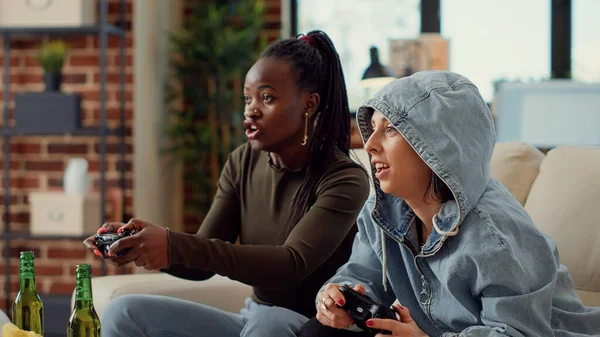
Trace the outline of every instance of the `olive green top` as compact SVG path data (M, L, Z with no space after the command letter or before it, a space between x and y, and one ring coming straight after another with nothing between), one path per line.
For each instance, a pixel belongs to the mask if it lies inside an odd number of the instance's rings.
M306 173L306 169L292 171L273 167L266 152L253 150L247 142L231 153L219 179L217 192L211 208L196 234L169 231L169 267L163 271L179 277L195 280L205 280L216 273L253 286L253 299L258 302L284 307L310 317L316 314L314 299L318 290L349 257L356 228L356 218L369 194L368 176L365 170L340 151L336 151L335 159L320 179L315 195L315 202L301 220L290 229L286 230L284 225L292 207L291 202ZM239 237L239 244L234 244Z

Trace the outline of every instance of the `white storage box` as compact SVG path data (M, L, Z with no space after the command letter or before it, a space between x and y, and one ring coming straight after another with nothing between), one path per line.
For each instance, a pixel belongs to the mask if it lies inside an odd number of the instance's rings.
M96 194L90 194L86 196L73 196L67 195L62 192L45 192L31 192L29 195L30 211L31 215L30 232L34 235L54 235L77 236L91 235L96 232L101 225L100 220L100 197Z
M0 26L7 27L16 26L21 27L25 26L44 27L69 27L96 24L96 9L94 0L0 0Z

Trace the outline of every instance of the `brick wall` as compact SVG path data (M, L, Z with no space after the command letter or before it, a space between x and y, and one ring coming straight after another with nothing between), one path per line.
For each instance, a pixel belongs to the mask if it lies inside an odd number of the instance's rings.
M80 156L86 158L90 164L89 171L96 187L99 177L99 137L65 136L15 136L11 141L11 199L10 218L12 230L29 231L29 213L28 192L62 187L62 172L71 156ZM43 294L69 294L73 291L75 265L79 263L91 263L96 276L99 272L99 261L94 255L85 251L79 240L17 240L12 242L11 257L11 301L16 293L18 278L18 255L21 250L35 250L38 290ZM73 48L64 69L63 91L81 93L83 97L83 126L98 126L99 116L99 67L98 38L94 36L62 38ZM125 107L127 152L124 164L119 161L118 137L107 137L106 174L108 186L118 186L120 165L125 165L126 171L125 208L126 218L132 215L132 164L132 154L134 150L131 137L133 125L133 38L131 30L132 24L133 0L127 0L126 29L126 69ZM35 48L49 38L12 38L10 58L11 66L11 117L14 92L43 90L42 71L35 58ZM119 123L119 55L119 37L109 37L107 73L107 118L109 127L117 127ZM266 0L268 8L265 33L272 41L280 36L280 0ZM109 23L118 24L119 12L118 0L109 0ZM0 308L5 310L4 259L0 264ZM198 219L189 215L186 219L186 230L195 231L199 223ZM0 82L0 108L4 105L3 86ZM0 66L6 56L0 45ZM116 274L117 270L109 266L108 274ZM107 218L112 217L110 206L107 210ZM0 194L4 195L4 186L0 185ZM129 273L133 270L129 266L124 272ZM0 157L0 167L4 168L4 163ZM0 247L4 253L2 241Z
M49 136L20 136L11 138L11 199L10 218L11 230L25 232L29 229L29 210L28 193L32 191L61 188L63 172L70 157L79 156L88 159L90 175L94 188L98 190L99 172L99 137L55 135ZM11 301L18 287L18 257L20 251L31 250L35 251L38 289L42 294L71 294L74 288L74 266L79 263L91 263L95 274L100 274L99 260L85 250L79 240L16 240L11 243ZM97 36L62 37L57 36L52 39L62 39L69 44L71 51L64 68L64 81L61 89L66 92L77 92L82 94L83 127L97 126L99 122L99 40ZM106 174L107 186L119 187L119 165L125 165L126 170L125 209L126 214L132 214L132 159L133 75L133 43L131 30L132 22L132 0L127 0L126 29L125 106L127 151L124 163L120 162L118 137L107 137ZM42 78L43 72L35 57L36 48L50 37L13 37L11 41L11 78L11 118L14 105L12 100L16 92L43 90ZM107 69L106 102L108 127L119 127L119 37L109 37L107 56ZM119 0L109 0L109 22L119 24ZM5 286L3 275L0 279L0 305L4 309ZM5 105L4 86L0 82L0 104ZM109 268L108 272L113 274L117 272L116 268ZM107 215L112 218L112 210L108 206ZM0 60L7 56L1 49ZM2 196L5 192L2 180L1 185ZM4 259L0 265L4 273ZM131 272L131 268L127 268L125 272Z
M91 264L94 275L100 274L100 260L83 249L80 240L74 240L36 241L31 240L14 240L11 244L11 284L10 286L12 295L10 299L12 301L18 289L19 279L19 263L18 258L20 251L33 250L36 257L35 264L37 290L42 294L52 294L71 295L74 288L75 274L76 265L83 263ZM134 270L132 265L124 266L124 271L119 268L107 264L107 274L112 275L124 273L130 273ZM3 310L5 310L5 290L4 277L2 277L0 303ZM4 274L4 263L0 265Z

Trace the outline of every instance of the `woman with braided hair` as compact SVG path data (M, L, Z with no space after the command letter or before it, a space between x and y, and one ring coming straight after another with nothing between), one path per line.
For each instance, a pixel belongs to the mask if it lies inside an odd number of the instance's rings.
M196 234L179 233L142 220L133 219L127 223L106 223L98 232L117 232L125 229L139 231L134 235L120 240L111 246L108 256L100 254L91 237L84 242L91 251L117 265L129 263L151 270L159 270L181 278L202 281L219 274L252 286L254 292L238 315L204 305L167 297L148 295L125 295L112 301L101 318L104 337L123 336L295 336L305 322L316 314L314 299L319 289L349 257L356 228L356 218L369 193L368 173L349 157L350 137L350 116L344 78L339 57L332 42L324 32L314 31L297 38L283 39L269 46L248 72L244 86L246 142L230 154L219 179L217 193L209 211ZM118 256L123 249L131 249L123 256Z

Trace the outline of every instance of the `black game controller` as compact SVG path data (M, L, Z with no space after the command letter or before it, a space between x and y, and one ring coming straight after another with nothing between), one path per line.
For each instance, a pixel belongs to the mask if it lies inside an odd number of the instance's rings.
M342 308L346 310L352 318L358 327L374 336L378 333L391 334L391 332L389 331L371 328L366 325L366 321L372 318L387 319L392 319L397 320L396 312L392 309L376 303L369 297L367 295L363 295L355 291L351 288L347 286L338 287L345 299L345 303Z
M109 247L115 242L125 237L131 236L137 233L136 229L132 231L124 230L119 233L103 233L95 235L95 244L103 255L108 255ZM127 248L122 250L117 253L117 257L125 255L132 248Z

